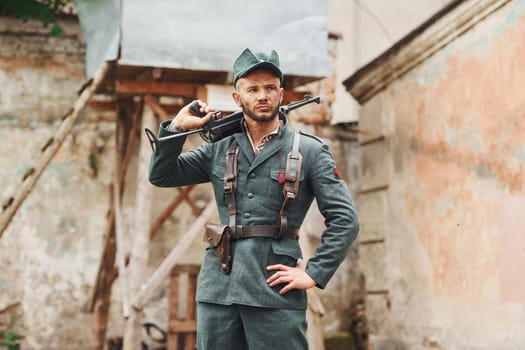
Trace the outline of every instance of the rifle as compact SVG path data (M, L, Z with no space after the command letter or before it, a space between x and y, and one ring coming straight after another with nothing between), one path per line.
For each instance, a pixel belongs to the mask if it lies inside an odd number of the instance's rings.
M204 141L209 142L215 142L235 133L242 132L241 125L241 121L243 117L243 112L241 111L235 112L229 115L219 118L224 113L221 111L216 111L213 115L209 122L204 127L159 138L149 129L147 127L145 131L153 151L157 154L160 143L172 139L189 135L199 132ZM288 104L279 108L280 112L286 114L295 109L313 102L320 103L320 96L310 96L306 95L302 100ZM193 101L190 105L190 109L194 115L202 117L206 115L199 111L199 105L197 101Z

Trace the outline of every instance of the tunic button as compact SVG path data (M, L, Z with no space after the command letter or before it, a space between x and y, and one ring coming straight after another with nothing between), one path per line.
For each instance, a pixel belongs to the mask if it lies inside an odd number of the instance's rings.
M244 215L245 218L250 218L251 216L252 215L248 212L247 211Z
M256 174L255 173L251 173L250 176L251 178L255 178Z
M247 193L249 194L247 195L249 199L253 199L254 198L254 194L250 192L251 193Z

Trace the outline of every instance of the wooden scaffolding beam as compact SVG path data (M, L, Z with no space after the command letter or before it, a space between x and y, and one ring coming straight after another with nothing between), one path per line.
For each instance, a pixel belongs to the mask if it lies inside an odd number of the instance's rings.
M154 291L160 286L163 281L170 273L170 272L177 263L181 262L180 257L183 256L183 252L187 250L197 235L202 233L205 225L216 212L216 204L214 200L212 200L193 224L180 238L178 242L158 268L155 271L147 282L141 286L134 298L132 300L132 307L141 311L150 299Z
M117 247L115 223L115 199L117 194L121 200L124 192L126 176L139 127L142 110L142 100L135 104L131 98L119 99L115 106L117 106L117 120L115 136L115 154L113 174L113 180L109 187L110 198L109 203L109 211L106 217L106 227L103 234L105 238L103 251L98 270L90 311L94 313L94 328L95 344L94 349L99 350L105 349L106 335L111 296L112 286L118 275L118 270L115 264Z
M41 153L35 163L25 173L22 178L22 183L15 195L7 199L2 205L2 211L0 215L0 239L14 216L26 198L31 192L43 172L47 167L62 144L65 138L71 131L80 117L80 113L96 90L99 85L104 78L109 68L109 62L104 62L96 72L93 78L83 85L83 89L79 96L75 101L72 108L67 112L59 129L46 143L41 149Z
M141 134L139 125L143 113L144 101L162 120L169 119L165 106L159 104L156 97L149 95L145 95L135 104L136 97L120 98L109 106L117 106L117 125L115 139L115 168L112 183L110 187L111 203L106 222L104 250L102 255L91 305L91 311L95 312L94 323L94 332L96 339L96 349L104 349L112 284L118 275L120 279L123 317L127 318L136 311L131 309L129 298L133 290L128 283L129 268L127 263L129 258L129 253L117 248L124 246L123 218L121 211L126 175L137 138ZM149 231L150 238L155 235L172 213L183 201L187 202L195 216L200 215L201 211L191 200L188 195L194 186L184 188L178 188L179 194L151 227ZM144 151L147 157L143 157L144 165L148 159L151 151ZM129 112L129 106L135 106L134 114ZM194 89L202 94L202 86ZM131 332L138 335L137 327ZM148 126L153 129L155 125ZM133 114L132 118L128 117Z
M129 278L124 284L124 294L126 301L132 290L133 291L139 290L141 285L146 277L146 270L149 257L149 250L150 244L149 234L151 227L151 212L153 189L148 179L148 168L151 155L151 150L150 145L144 133L141 134L137 174L137 185L132 233L132 244L129 268ZM129 315L124 332L124 350L132 350L139 349L141 345L143 310L130 308ZM154 113L150 107L145 105L143 110L141 130L147 128L154 129L156 125Z

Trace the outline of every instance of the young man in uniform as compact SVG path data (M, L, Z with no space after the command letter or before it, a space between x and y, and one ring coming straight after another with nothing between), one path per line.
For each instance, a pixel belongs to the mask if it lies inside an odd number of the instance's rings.
M184 138L175 138L163 144L152 158L150 166L150 180L152 184L164 187L181 186L209 182L213 185L220 218L223 236L208 233L209 244L200 271L196 299L198 303L197 334L198 349L207 349L308 349L306 337L306 290L313 287L324 288L346 255L359 230L357 212L346 185L340 178L328 146L318 138L291 130L279 109L283 96L283 75L280 69L278 54L274 51L269 55L245 49L234 63L233 99L243 112L242 131L213 143L204 143L189 152L182 153ZM298 241L298 230L314 197L325 220L326 229L322 234L322 242L305 266L299 263L302 256ZM200 111L207 114L202 119L194 115L189 105L182 108L172 121L165 122L160 126L159 137L203 127L210 119L213 113L206 104L199 101Z

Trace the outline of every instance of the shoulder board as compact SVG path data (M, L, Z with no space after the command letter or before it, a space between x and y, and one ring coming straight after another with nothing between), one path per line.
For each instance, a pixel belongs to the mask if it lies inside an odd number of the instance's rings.
M300 134L306 136L315 140L319 142L320 143L325 143L322 139L314 135L306 133L302 131L300 131Z

